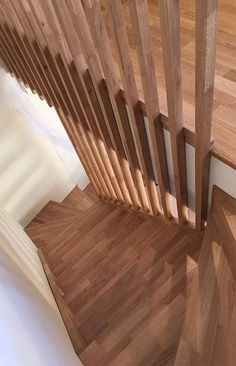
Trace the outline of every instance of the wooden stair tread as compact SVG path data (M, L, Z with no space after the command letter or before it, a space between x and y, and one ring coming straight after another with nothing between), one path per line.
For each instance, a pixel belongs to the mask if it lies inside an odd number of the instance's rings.
M197 267L197 260L202 238L202 234L188 227L182 227L177 224L129 210L108 202L98 201L84 211L79 210L67 200L61 204L61 212L66 213L56 220L39 223L25 230L40 248L47 265L47 270L61 294L66 314L71 314L72 323L68 322L73 331L72 336L76 334L77 329L83 340L81 359L85 366L90 365L87 360L91 359L90 350L97 348L104 366L127 364L131 361L141 365L156 362L161 365L173 365L186 309L186 304ZM53 203L48 212L59 211L59 204ZM167 336L163 341L162 334L166 332ZM150 341L147 334L153 334ZM158 323L162 331L157 331ZM68 218L68 212L73 213Z
M27 227L28 228L37 224L42 224L55 221L66 217L67 216L71 216L77 214L77 215L81 212L83 212L83 210L79 210L79 209L73 206L66 204L62 202L61 203L54 201L49 201L47 204L39 213Z
M92 198L91 194L87 194L86 192L89 192L93 190L93 188L91 187L84 191L80 190L78 186L77 185L63 201L63 203L67 204L74 207L84 211L91 207L96 201L97 203L98 198L96 195Z
M35 224L32 226L26 228L25 231L38 248L42 248L41 247L46 245L50 240L55 238L56 236L62 232L65 227L79 219L78 214L70 217L64 218L54 221L48 223L40 224Z
M97 344L103 358L104 365L119 364L120 360L125 360L130 351L128 339L133 340L133 345L143 344L143 348L137 356L140 361L147 362L149 358L155 360L154 348L161 349L155 355L160 361L164 360L173 361L177 347L177 342L185 313L186 301L196 268L196 257L200 246L202 235L195 231L160 219L133 212L113 204L99 201L92 207L86 211L80 222L66 223L64 230L43 248L44 255L58 285L64 295L64 300L69 307L76 325L80 330L86 345L91 343ZM163 309L163 314L168 314L169 309L175 309L174 303L179 304L179 311L174 312L171 319L166 318L162 328L169 329L170 322L175 324L175 331L166 342L169 346L169 351L164 352L159 344L161 335L153 339L153 350L149 351L145 330L154 332L158 319L162 319L159 313ZM83 351L81 360L87 365L86 357L91 357Z
M236 298L236 285L235 268L236 262L235 251L236 241L234 235L236 214L236 200L218 188L214 186L212 200L212 208L209 217L198 262L198 270L193 282L191 294L188 301L186 314L177 354L174 366L211 366L215 365L226 366L233 366L236 362L235 342L236 320L235 314Z
M108 203L104 204L103 202L99 201L83 213L83 216L78 220L74 221L68 225L64 227L60 234L55 237L44 249L45 253L52 259L54 257L55 251L62 256L68 251L67 244L70 245L72 238L75 237L78 239L83 237L93 226L97 224L105 217L115 209ZM50 265L52 264L50 260ZM117 209L119 210L119 206Z

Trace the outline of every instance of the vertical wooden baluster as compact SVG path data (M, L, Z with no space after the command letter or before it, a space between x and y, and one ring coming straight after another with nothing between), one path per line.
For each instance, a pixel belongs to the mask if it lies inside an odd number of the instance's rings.
M41 97L46 98L47 101L50 106L52 106L52 103L47 90L44 85L40 74L37 68L37 64L28 41L27 37L24 37L24 32L16 12L10 2L8 2L6 6L7 6L8 12L8 21L11 22L15 29L14 35L15 39L19 46L30 70L30 75L33 75L36 87L36 89L40 91L41 93Z
M76 18L71 6L67 6L63 1L53 1L54 6L63 27L64 33L72 55L75 61L75 64L83 78L87 89L90 93L91 100L93 101L93 105L97 104L96 113L99 117L100 128L105 140L110 148L110 152L114 169L116 170L117 178L120 184L121 189L127 203L131 204L130 196L126 184L128 185L130 181L126 179L128 166L122 162L126 159L125 155L120 158L119 154L122 154L123 148L121 139L117 130L116 123L110 101L106 86L105 86L99 63L95 51L91 57L92 47L91 38L88 29L85 28L84 19L86 23L86 17L82 18L83 13L79 11L79 19ZM84 47L83 49L89 69L90 77L87 72L83 72L80 64L77 60L78 44L79 46L81 42ZM76 7L81 6L81 2L76 2ZM76 41L77 49L73 46ZM84 37L87 39L84 45ZM77 21L78 21L79 30L77 26ZM119 149L116 147L118 143Z
M120 200L121 204L124 201L120 190L104 144L100 136L99 131L97 117L94 111L88 95L86 95L86 89L78 74L77 81L81 82L80 87L76 88L74 84L74 80L70 75L65 58L63 59L64 52L69 57L68 60L71 60L71 56L67 44L61 31L61 28L51 3L47 3L40 4L37 1L37 7L35 7L36 12L41 5L41 11L47 18L46 20L49 31L45 34L48 39L48 44L53 43L55 45L55 49L60 49L64 46L64 50L61 55L56 57L56 60L58 64L59 70L62 76L62 81L65 87L69 91L68 95L71 101L74 111L78 116L84 127L96 156L96 158L111 196L114 201ZM57 33L61 35L59 39L63 41L63 45L58 42ZM38 17L43 15L38 13Z
M27 0L24 0L23 6L28 20L31 25L33 30L34 30L36 39L39 41L43 51L42 58L44 68L48 71L48 75L53 86L53 90L55 90L57 97L64 112L68 118L69 113L67 107L68 98L65 101L66 94L60 88L61 84L61 80L59 75L57 71L56 65L48 49L43 36L29 4ZM91 150L83 131L80 129L80 125L77 125L81 142L89 158L89 160L92 166L93 172L97 177L99 179L100 185L102 189L101 195L104 196L105 190L104 192L105 187L104 182L99 169L95 160L94 155ZM106 189L106 198L109 193ZM40 45L38 48L38 53L40 50ZM74 123L77 121L73 121Z
M1 56L3 59L5 63L9 69L9 70L12 74L18 81L23 83L23 82L22 78L14 64L12 59L9 56L8 52L2 39L1 26L0 28L0 42Z
M113 1L107 0L106 1L109 17L110 25L117 54L117 59L119 66L128 106L130 119L134 133L142 168L144 173L144 177L146 184L147 190L151 204L151 209L155 215L160 213L160 207L157 192L154 174L147 136L144 119L140 108L137 89L134 74L132 63L129 54L129 46L122 8L120 0Z
M96 88L95 81L94 83L90 82L88 86L89 79L82 78L82 66L78 61L74 52L74 44L71 44L71 37L77 45L77 53L79 48L78 46L80 43L77 35L74 30L70 15L64 1L55 1L52 6L53 10L58 18L61 27L60 32L64 34L68 47L68 49L72 57L75 61L70 68L70 70L73 75L77 75L76 82L77 80L77 88L80 92L80 95L83 105L87 106L90 102L90 110L94 109L94 114L89 119L95 135L101 136L108 153L108 155L111 160L112 165L111 169L113 168L115 174L116 180L113 181L114 187L120 202L124 202L123 192L124 194L123 178L119 163L109 134L105 120L107 119L106 112L103 107L102 101L98 99L94 89ZM130 198L126 196L128 206L131 204ZM106 162L110 165L110 159ZM82 95L81 93L83 89L84 93Z
M125 105L121 91L119 81L115 71L108 39L101 14L100 6L97 1L90 2L84 1L90 27L97 49L99 57L105 77L114 113L115 114L118 131L117 132L117 136L121 136L125 151L124 152L122 143L119 142L119 150L122 156L126 155L130 163L133 179L138 190L139 197L144 210L148 209L146 203L146 199L139 164L132 133L129 122ZM83 16L83 9L80 2L76 2L74 5L74 11L76 11L76 18L78 22L78 33L81 26L82 28L81 34L84 38L83 42L85 47L92 42L88 35L89 32L86 26L86 21ZM129 184L131 196L137 207L139 204L137 198L136 188L134 186ZM91 52L92 46L87 51L88 57L94 58L94 53ZM131 181L131 178L128 172L127 180ZM124 158L122 163L127 164Z
M214 88L215 65L216 49L217 16L218 6L218 0L196 0L196 58L195 81L195 134L196 138L195 147L195 165L196 187L196 228L202 229L207 218L209 179L210 161L211 139L211 134L212 112Z
M170 134L172 154L174 177L176 196L178 216L179 223L184 224L187 220L187 188L186 165L185 143L184 139L183 122L182 91L181 62L180 28L179 0L159 0L160 14L161 33L165 74L169 124L170 128Z
M137 50L139 64L143 91L149 125L150 132L155 165L157 173L158 182L160 189L162 205L164 214L167 218L171 218L170 195L170 188L164 139L164 135L160 117L159 101L156 81L155 68L152 47L151 37L148 16L147 0L130 0L129 5L133 27Z
M88 147L90 146L92 150L93 160L96 159L96 165L100 168L96 171L98 173L107 197L116 200L116 196L106 170L106 166L102 160L98 150L97 142L90 130L87 123L87 117L81 105L80 100L77 100L77 104L75 108L74 100L72 99L74 90L70 78L66 64L63 61L58 51L56 39L52 29L51 29L46 17L48 14L44 13L39 1L29 1L35 14L36 20L41 27L42 33L45 38L48 47L47 54L49 64L53 72L55 73L57 82L62 95L65 100L72 117L74 121L77 121L76 125L81 129L82 127L84 142L87 137ZM50 54L49 47L53 53L53 55ZM68 86L70 82L70 89Z

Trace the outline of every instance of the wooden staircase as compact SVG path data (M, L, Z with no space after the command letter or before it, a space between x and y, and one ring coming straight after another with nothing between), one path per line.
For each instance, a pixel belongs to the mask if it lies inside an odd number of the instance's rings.
M50 202L38 215L28 227L26 231L39 249L43 265L75 349L84 365L173 365L178 345L193 277L197 267L197 260L202 239L202 233L160 218L156 218L123 208L107 201L97 200L90 186L83 193L77 188L61 203Z
M212 205L205 234L174 223L123 208L109 202L99 201L89 185L83 193L77 188L61 203L49 202L28 227L26 231L39 249L40 257L75 350L85 366L152 366L234 366L236 362L236 353L234 343L236 331L236 304L235 287L236 269L236 201L217 187L213 190Z

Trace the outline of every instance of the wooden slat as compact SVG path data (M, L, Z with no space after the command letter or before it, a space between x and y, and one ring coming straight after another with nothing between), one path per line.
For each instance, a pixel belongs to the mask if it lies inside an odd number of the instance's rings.
M80 119L89 138L91 143L93 143L93 149L97 148L97 161L102 172L113 201L119 200L123 204L123 196L120 189L110 161L109 150L107 154L106 146L101 137L100 125L97 117L98 113L95 109L96 105L93 105L90 100L84 84L79 74L75 75L76 79L69 74L69 69L68 69L65 56L63 60L64 53L69 54L69 48L64 46L66 51L56 58L62 77L62 81L65 81L65 86L69 92L74 111ZM48 37L48 42L53 41L55 48L59 47L62 48L62 43L66 44L60 24L58 21L57 17L51 4L42 3L42 11L45 17L46 17L47 25L50 29L50 40ZM75 79L79 85L74 85ZM67 59L71 60L71 55L69 55ZM37 8L41 5L38 1ZM69 77L63 77L66 73ZM59 37L56 37L58 33Z
M215 67L216 43L217 16L218 4L218 0L199 0L196 3L196 56L195 83L195 132L196 136L195 153L196 199L196 226L199 230L204 227L204 222L207 218L208 200L208 191L209 177L210 161L211 139L212 108L213 102Z
M117 55L117 59L119 66L127 100L130 120L135 137L136 142L147 189L148 192L152 210L155 215L160 213L160 208L154 174L148 142L144 119L140 108L137 89L133 69L132 62L129 56L129 47L126 29L124 21L124 17L122 11L122 6L120 0L112 1L107 0L106 3L109 16L110 28L112 32Z
M71 67L71 72L75 73L78 71L80 78L78 81L78 88L80 91L83 87L85 91L83 98L83 105L88 105L86 98L90 98L91 102L90 104L94 109L95 114L94 114L96 125L92 122L92 118L89 118L94 129L97 125L97 128L94 133L100 135L106 146L120 189L122 193L121 201L125 199L126 204L130 206L131 202L130 197L125 183L119 161L108 129L109 124L110 112L107 116L107 107L105 109L97 87L96 80L92 81L90 77L86 77L87 73L83 75L82 64L78 61L77 56L74 52L74 46L71 42L71 38L78 45L80 42L77 34L76 34L71 21L70 14L64 2L58 2L57 1L52 3L63 31L71 54L75 61L73 65L73 70ZM111 109L112 117L113 115L112 111Z
M160 19L162 43L165 75L168 110L172 156L177 207L179 223L184 224L187 220L187 214L186 210L187 206L187 188L186 165L185 146L183 126L182 88L181 65L180 27L179 0L159 0L160 14Z
M37 23L34 18L30 6L26 0L22 4L22 0L18 0L20 5L19 9L24 9L24 25L28 24L29 26L28 31L31 31L31 37L35 51L41 64L49 85L52 85L51 91L52 91L51 95L55 97L54 105L57 104L61 107L57 110L60 117L63 116L62 121L63 124L69 134L71 138L76 137L72 141L81 159L85 164L85 168L94 185L96 180L95 190L99 192L99 196L104 197L106 196L101 182L100 177L96 163L90 149L83 138L83 134L79 134L71 118L69 118L69 113L66 105L60 90L57 83L59 79L54 74L48 62L47 57L46 48L46 44ZM43 52L38 44L39 40L40 41ZM34 39L38 40L33 42L33 38ZM73 123L71 127L69 123ZM83 154L79 154L82 150ZM78 147L77 142L79 145Z
M130 175L129 166L125 155L123 146L112 108L107 90L96 54L93 49L93 45L84 14L82 6L80 2L75 2L76 9L68 1L69 5L67 9L65 2L54 1L54 5L60 15L60 21L64 28L64 32L72 54L74 59L77 61L77 52L72 41L76 42L77 45L81 43L83 47L84 54L86 58L90 71L91 79L87 72L83 73L81 69L81 65L78 65L82 74L87 90L90 90L90 97L93 97L93 104L99 103L100 111L97 108L99 122L104 138L111 150L113 162L113 166L117 169L117 174L120 185L126 201L130 203L130 196L127 187L129 188L134 206L139 207L136 196L132 192L132 178ZM91 96L91 92L94 88L95 95ZM72 17L73 22L69 21ZM121 169L119 168L119 164L121 165Z
M37 1L30 1L30 5L32 6L33 14L40 27L40 23L45 25L41 28L42 34L45 39L46 43L53 53L53 55L50 54L49 49L46 49L46 56L52 71L55 75L55 79L59 87L60 93L66 104L73 120L77 122L76 125L79 129L84 141L89 149L91 148L90 157L95 164L96 171L99 176L99 178L107 197L116 200L116 196L114 191L103 161L98 151L97 143L88 126L88 122L86 114L85 114L81 105L80 100L76 100L77 103L75 108L75 101L72 100L73 96L72 93L74 90L71 81L67 66L62 59L58 51L57 42L52 30L50 28L50 24L47 18L47 14L44 13L40 3Z
M8 3L8 19L12 24L15 28L14 34L17 42L23 54L27 60L28 67L30 68L31 75L34 75L34 80L37 86L37 90L40 90L42 98L46 98L48 105L52 106L53 104L46 88L43 81L40 73L37 66L37 61L34 52L32 52L31 46L27 37L24 33L24 31L17 13L13 7L12 4ZM15 1L13 5L17 7L17 3Z
M160 188L161 198L164 214L167 218L171 218L170 195L170 188L167 164L163 129L161 125L159 103L153 55L151 38L149 26L147 0L130 0L129 4L135 39L137 47L138 58L145 102L150 131L155 162L155 165L157 172L158 183Z
M89 2L85 1L85 8L90 25L90 29L92 33L94 40L97 45L97 50L107 84L112 105L118 128L116 135L120 135L125 148L125 154L122 143L119 142L119 151L122 155L120 156L127 156L130 163L133 178L138 188L139 197L142 203L142 208L147 209L146 200L140 169L136 169L139 165L138 158L136 153L134 140L132 134L122 94L120 91L120 84L117 78L117 76L114 70L114 62L112 59L110 47L102 17L99 3L97 1ZM88 40L89 32L84 19L81 19L83 12L81 5L79 8L79 3L76 3L77 14L78 20L82 20L79 24L84 26L81 33L84 37L84 46L88 45ZM89 56L94 60L94 55L91 39L90 42L90 48L86 51ZM130 195L131 193L136 203L137 201L135 187L131 187Z

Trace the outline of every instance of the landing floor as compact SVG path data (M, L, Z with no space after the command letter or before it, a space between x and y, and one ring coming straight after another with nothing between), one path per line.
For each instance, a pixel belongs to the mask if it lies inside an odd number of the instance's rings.
M236 64L235 60L236 54L236 3L232 0L221 0L219 3L219 20L217 50L214 105L213 120L213 128L214 150L220 158L236 168L236 124L235 120L236 102ZM181 16L181 33L182 55L183 98L184 100L184 125L189 129L194 131L194 99L195 49L195 0L180 0ZM161 45L158 4L158 0L148 0L154 53L156 64L156 72L159 91L161 110L163 114L167 115L165 87ZM143 100L140 76L136 53L129 12L128 0L123 0L125 14L129 37L131 54L134 66L139 92L140 99ZM99 0L103 3L105 0Z

